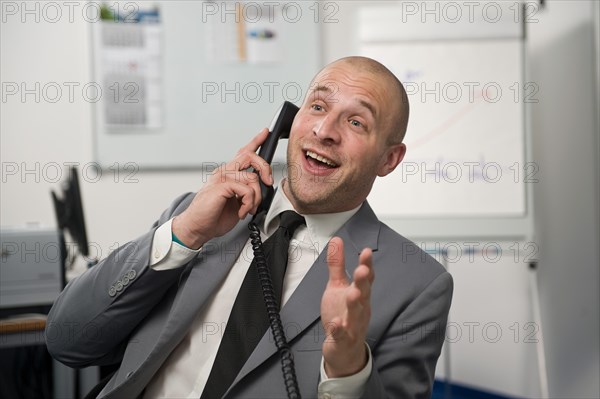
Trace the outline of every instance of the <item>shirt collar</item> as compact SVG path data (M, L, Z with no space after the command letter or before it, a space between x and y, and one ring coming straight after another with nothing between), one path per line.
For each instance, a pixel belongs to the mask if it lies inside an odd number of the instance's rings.
M305 219L308 232L313 243L318 243L320 249L324 248L336 231L360 209L360 205L355 208L348 211L330 213L302 215ZM296 211L282 188L286 181L284 180L276 191L270 208L265 217L263 231L269 236L277 229L278 225L276 218L279 214L287 210L291 210Z

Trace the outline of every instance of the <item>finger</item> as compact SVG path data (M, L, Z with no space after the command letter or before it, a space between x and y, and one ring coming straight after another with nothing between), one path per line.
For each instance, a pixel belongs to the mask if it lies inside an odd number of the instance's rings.
M366 248L361 251L361 252L359 256L359 265L365 265L369 269L369 273L368 277L371 284L374 280L373 257L373 253L371 249L370 248Z
M369 314L369 303L363 303L361 300L361 291L355 286L351 286L348 291L346 297L346 304L347 310L344 319L343 329L346 334L351 337L354 337L358 335L360 330L368 323L370 315Z
M348 316L349 320L356 320L356 319L363 307L363 306L360 300L361 298L361 290L357 286L353 284L348 290L346 296L346 301Z
M328 246L327 259L329 274L329 283L340 283L346 285L348 285L347 277L345 269L344 248L343 240L338 237L333 237L329 242Z
M238 202L239 206L238 211L238 217L241 219L245 218L256 205L255 194L254 190L247 185L236 181L232 181L224 185L225 193L225 197L230 198L236 198Z
M256 194L256 190L251 187L252 186L242 185L240 189L244 194L240 196L238 194L238 202L240 206L238 213L239 218L241 219L245 218L248 214L253 214L260 203L260 194Z
M360 297L359 299L363 302L368 301L370 297L372 284L372 280L370 278L370 272L369 268L364 265L360 265L355 269L353 280L353 284L358 291L359 291Z
M258 172L263 182L268 185L272 185L274 182L271 165L257 154L253 152L240 152L232 162L227 165L227 170L243 171L249 173ZM249 169L253 167L254 171Z
M274 179L271 165L265 161L257 155L257 157L260 161L252 164L253 168L257 171L261 179L265 184L270 186L274 184Z
M254 214L261 201L262 197L261 191L259 183L258 184L259 179L258 175L254 173L247 170L237 172L225 173L222 174L223 182L232 182L241 183L247 186L254 191L254 203L255 205L252 209L251 213Z

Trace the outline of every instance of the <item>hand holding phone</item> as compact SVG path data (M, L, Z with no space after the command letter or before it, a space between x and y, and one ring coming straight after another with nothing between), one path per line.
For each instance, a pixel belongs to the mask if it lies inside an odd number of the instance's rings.
M285 102L277 113L265 138L265 129L240 150L233 160L217 169L195 196L192 202L185 211L175 218L172 225L172 231L185 245L191 248L198 248L210 239L223 235L249 213L258 213L269 208L274 192L273 188L267 184L273 184L272 174L266 170L274 155L279 139L289 137L291 126L298 109L293 103ZM266 171L258 180L249 178L249 168Z

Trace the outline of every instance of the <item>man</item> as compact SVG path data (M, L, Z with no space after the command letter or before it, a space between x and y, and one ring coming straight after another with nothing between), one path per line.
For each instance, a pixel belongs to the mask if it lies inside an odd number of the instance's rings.
M293 123L288 146L288 172L267 214L257 217L265 238L278 227L281 211L292 209L305 217L306 225L295 231L292 241L301 254L290 254L283 287L281 317L294 356L298 384L303 397L425 398L430 396L436 362L441 350L452 292L452 278L436 261L376 219L366 200L376 177L390 174L402 160L407 147L402 143L408 120L408 101L401 83L385 66L365 57L348 57L330 64L317 74ZM212 386L211 372L234 302L250 263L247 223L262 200L258 181L273 185L272 168L255 153L268 134L266 129L239 151L234 160L220 167L197 193L181 196L166 210L148 233L120 249L68 285L55 304L48 318L48 348L54 357L73 367L119 363L120 367L98 397L201 397L207 385ZM275 346L267 331L226 391L225 397L281 398L287 395ZM260 172L260 176L247 171L251 167Z

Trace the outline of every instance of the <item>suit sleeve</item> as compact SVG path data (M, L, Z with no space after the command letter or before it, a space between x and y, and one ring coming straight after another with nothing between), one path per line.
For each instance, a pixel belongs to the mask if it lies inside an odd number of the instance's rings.
M156 229L175 215L180 213L190 204L193 194L189 193L178 197L153 225L149 232L115 250L106 258L68 284L55 302L49 314L46 329L46 342L49 352L54 358L71 367L84 367L95 364L110 364L120 361L128 336L161 299L169 288L178 281L183 268L161 271L157 271L149 267L153 237Z
M367 382L362 398L386 398L421 399L430 398L434 378L436 362L440 354L445 335L445 329L452 296L453 284L452 278L449 273L443 272L436 277L408 306L399 313L387 330L381 340L372 347L373 361L373 370Z

